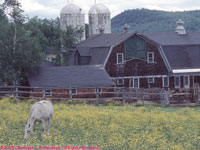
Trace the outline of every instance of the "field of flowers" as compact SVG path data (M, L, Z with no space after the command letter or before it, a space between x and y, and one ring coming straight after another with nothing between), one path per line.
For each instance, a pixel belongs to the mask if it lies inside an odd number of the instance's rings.
M16 104L14 100L4 99L0 101L0 146L56 146L60 147L67 146L72 146L76 147L80 146L89 147L98 147L102 150L195 150L200 149L200 108L174 108L164 107L142 106L138 107L133 105L121 106L98 106L81 104L83 105L76 105L60 103L54 104L54 114L50 131L50 137L41 134L42 130L41 125L37 123L36 128L36 132L28 141L24 141L23 137L24 131L24 124L27 121L33 101L21 101Z

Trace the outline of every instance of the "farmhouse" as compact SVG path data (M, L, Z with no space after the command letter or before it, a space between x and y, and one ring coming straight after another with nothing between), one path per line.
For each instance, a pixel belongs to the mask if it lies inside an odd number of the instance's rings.
M166 32L144 33L132 33L128 32L126 24L124 33L99 34L90 37L86 40L77 45L76 49L70 53L70 57L69 64L77 66L84 65L102 65L113 80L117 86L140 88L150 88L154 87L171 89L180 88L189 88L200 84L200 32L186 32L183 26L183 21L179 19L176 32Z

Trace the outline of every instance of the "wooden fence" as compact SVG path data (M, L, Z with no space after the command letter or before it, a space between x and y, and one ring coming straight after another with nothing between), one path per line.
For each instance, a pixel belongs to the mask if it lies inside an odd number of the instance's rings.
M143 89L112 87L102 87L76 88L54 87L46 89L47 88L38 87L34 87L14 86L0 86L0 98L9 97L13 97L19 99L44 99L49 98L47 99L66 100L78 100L95 101L98 103L103 100L105 100L109 99L122 101L124 103L128 102L130 103L136 101L141 101L145 103L145 101L152 101L156 103L163 103L167 104L174 103L180 103L193 101L197 101L200 97L199 95L195 96L194 91L195 90L181 90L180 92L176 92L157 88L149 89ZM196 92L199 93L200 95L200 92Z

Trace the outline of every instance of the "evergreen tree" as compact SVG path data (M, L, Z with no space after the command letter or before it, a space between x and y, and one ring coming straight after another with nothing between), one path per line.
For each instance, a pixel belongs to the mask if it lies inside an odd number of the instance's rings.
M75 48L76 44L78 44L79 41L81 41L83 34L84 29L82 28L77 28L77 27L75 28L71 26L66 26L66 30L61 32L61 45L62 43L61 52L63 54L59 55L62 56L61 61L61 65L68 65L67 62L68 62L69 54L69 49L71 49Z

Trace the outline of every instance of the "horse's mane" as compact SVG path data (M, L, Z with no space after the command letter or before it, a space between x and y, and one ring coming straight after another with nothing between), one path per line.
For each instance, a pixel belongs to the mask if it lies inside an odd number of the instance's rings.
M31 117L33 112L34 112L35 109L38 104L37 102L36 105L35 103L31 109L30 115L29 118Z

